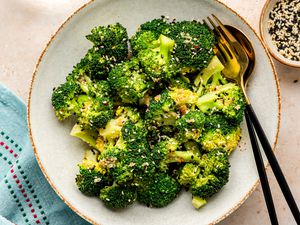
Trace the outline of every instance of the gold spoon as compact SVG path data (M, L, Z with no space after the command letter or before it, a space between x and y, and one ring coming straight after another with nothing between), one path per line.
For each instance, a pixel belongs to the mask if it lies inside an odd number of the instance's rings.
M283 173L268 141L263 130L258 121L258 120L252 108L250 111L250 114L252 110L253 115L253 121L252 122L256 129L256 131L265 151L264 151L270 164L279 185L295 219L298 224L300 224L300 215L299 210L291 192ZM249 59L248 67L244 75L244 83L245 89L253 71L255 63L255 52L251 42L241 31L236 28L229 25L224 25L228 30L238 41L245 51Z
M246 35L241 32L241 31L234 27L229 25L225 25L225 26L229 31L237 40L241 45L245 51L249 59L249 63L246 71L244 77L244 83L245 89L251 76L255 66L255 52L252 44L246 36Z

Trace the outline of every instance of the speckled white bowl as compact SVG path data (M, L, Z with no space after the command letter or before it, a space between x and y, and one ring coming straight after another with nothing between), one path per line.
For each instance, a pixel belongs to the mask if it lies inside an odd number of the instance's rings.
M216 223L223 219L241 205L252 192L258 183L258 177L245 123L242 124L243 136L239 148L230 156L231 168L230 181L221 191L208 201L207 205L199 210L195 210L191 204L191 193L184 192L173 202L167 207L160 209L149 208L136 204L126 210L115 212L104 207L101 201L96 198L89 198L79 192L74 181L75 176L78 171L77 165L81 160L86 146L79 140L69 135L72 125L71 121L62 123L58 122L51 106L51 97L52 89L64 81L66 76L85 53L90 46L85 37L95 25L105 25L119 21L128 28L129 34L133 34L139 25L145 21L159 17L163 14L175 17L179 20L203 19L212 13L216 15L226 24L230 24L242 30L252 41L258 59L253 77L249 83L248 93L253 105L271 143L275 147L279 126L279 111L280 107L278 83L271 61L263 45L256 34L240 16L219 2L210 0L163 0L99 0L90 3L78 11L65 22L51 40L41 56L32 80L28 105L28 119L31 141L39 164L48 181L61 198L76 212L87 220L96 224L107 225L201 225Z
M269 14L274 7L277 2L283 0L267 0L265 4L261 13L260 20L260 34L270 53L275 59L284 64L290 66L300 68L300 61L294 61L286 58L278 52L276 47L272 42L271 36L270 35L268 31L268 26Z

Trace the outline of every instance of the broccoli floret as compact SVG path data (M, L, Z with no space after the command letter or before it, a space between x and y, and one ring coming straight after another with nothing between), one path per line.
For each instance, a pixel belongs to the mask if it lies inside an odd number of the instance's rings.
M128 35L126 29L119 23L118 23L106 26L100 26L96 27L91 30L91 34L87 35L86 38L93 43L96 48L100 50L99 51L103 53L102 55L109 57L107 58L112 58L112 61L117 61L119 62L124 60L127 59L128 55Z
M224 68L224 67L217 57L218 56L214 56L207 67L202 70L197 76L194 81L194 85L198 88L197 92L199 96L203 95L204 92L211 91L220 85L226 84L228 82L222 77L221 72Z
M227 84L219 86L213 91L205 94L198 99L196 103L197 107L203 112L210 114L214 112L220 112L225 115L226 118L238 124L243 120L243 114L245 106L245 102L242 90L236 84L232 83L227 83Z
M144 30L157 32L159 34L167 34L169 32L170 26L170 25L167 20L163 17L162 18L156 19L154 19L150 21L145 22L145 23L140 25L140 30Z
M174 40L176 44L174 50L174 55L175 57L181 65L182 71L184 73L202 69L206 67L212 58L214 54L213 49L215 42L215 38L213 34L209 30L207 26L196 21L180 21L182 22L173 23L171 27L170 31L167 36Z
M73 114L78 111L79 106L78 108L77 96L80 92L81 90L79 85L72 81L62 84L55 89L52 94L52 100L51 98L52 103L56 116L59 120L63 120L68 118Z
M138 58L143 68L148 75L156 82L161 82L161 80L169 80L177 74L178 68L177 64L171 56L175 42L171 39L161 34L158 40L159 46L153 48L149 48L142 50L138 53Z
M94 98L91 97L86 95L82 95L78 97L78 103L80 106L80 112L78 113L78 117L77 119L80 124L84 127L89 127L94 129L103 128L107 123L113 116L113 106L111 102L110 98L105 97L105 98L98 97Z
M102 26L96 27L92 29L91 34L87 35L87 39L91 41L94 45L86 54L74 68L72 72L67 79L75 79L84 75L88 76L93 79L106 79L112 67L121 62L127 59L128 55L128 37L126 29L118 23L114 25L110 25L106 27Z
M180 186L176 180L167 174L163 173L158 173L141 181L139 186L138 187L137 191L138 189L137 200L141 203L146 205L149 207L154 207L159 208L163 207L167 205L174 200L180 191Z
M161 171L167 171L168 169L168 164L171 163L175 163L194 162L198 162L199 164L200 160L199 157L193 153L189 151L182 151L178 150L179 148L179 143L176 139L172 138L168 139L157 143L152 151L152 156L153 160L158 167Z
M168 90L164 90L160 94L156 96L151 100L148 108L145 113L145 121L149 134L148 140L151 145L154 145L158 141L162 140L167 135L172 136L176 119L180 116L179 112L176 108L175 102L170 98Z
M147 131L142 121L143 120L137 120L137 115L129 107L121 109L123 112L119 118L123 118L117 126L113 126L109 122L105 130L100 130L100 135L102 135L104 142L102 152L103 153L100 158L100 164L105 167L109 166L109 172L116 182L123 185L127 184L132 181L135 177L139 177L153 172L155 168L151 158L151 154L147 140ZM124 118L126 111L129 116Z
M179 116L175 109L175 103L172 99L169 94L169 91L164 91L159 95L154 97L150 102L149 108L147 110L145 115L146 123L151 124L155 126L161 126L174 125L176 120Z
M125 158L127 153L127 149L120 149L114 146L109 145L105 147L105 151L99 158L99 165L106 171L109 176L111 176L116 184L121 185L126 185L130 183L133 179L133 174L128 164L124 163Z
M67 78L68 81L76 82L80 87L83 92L88 95L94 97L107 97L111 96L112 92L109 84L108 81L104 80L97 80L93 81L90 77L83 73L84 74L79 74L73 75L75 74L70 74Z
M189 141L188 141L184 143L184 147L186 151L189 151L193 153L198 156L200 156L202 154L202 150L199 145L198 142L191 140Z
M92 47L81 60L74 68L72 72L67 78L68 79L73 79L79 77L83 75L86 75L93 79L100 80L108 79L107 78L108 74L112 68L114 66L118 63L119 63L123 60L117 60L114 56L107 54L99 49L98 47Z
M157 48L159 45L159 43L157 39L159 38L159 34L156 32L151 31L147 30L143 30L136 33L130 40L132 51L132 55L136 56L141 50Z
M111 180L100 172L95 170L96 169L88 169L81 167L79 173L76 177L76 183L80 191L86 195L91 196L98 196L100 192L101 189L105 186L109 185L111 182Z
M236 148L241 138L241 128L237 125L229 123L224 117L224 116L217 114L213 114L207 118L205 126L205 130L202 134L200 142L202 146L202 148L206 151L211 151L218 148L223 148L229 154Z
M102 141L108 143L111 145L115 145L118 141L118 140L121 136L121 131L125 123L129 120L134 123L138 123L141 119L139 114L136 108L131 107L127 106L128 107L120 107L122 106L118 107L115 114L117 117L112 119L106 124L105 128L103 128L99 129L99 133L100 137L98 141ZM102 145L104 146L105 143ZM101 152L101 147L100 150Z
M204 128L205 120L205 115L201 111L197 110L193 111L190 111L186 114L184 115L180 118L176 120L175 127L177 131L176 138L182 143L186 142L190 140L198 141L201 136L202 132Z
M191 90L192 88L192 84L190 82L189 78L186 77L181 75L181 76L178 77L170 80L169 83L169 88L172 89L186 89Z
M109 74L108 80L111 86L117 93L124 103L138 103L140 99L142 99L147 91L153 86L152 82L148 79L147 75L140 70L139 61L135 58L131 58L130 60L120 64L114 67Z
M136 200L136 195L137 197L136 191L135 189L131 187L127 187L116 185L111 185L113 186L108 186L101 189L99 197L104 203L108 208L115 209L122 209L127 207L133 204Z
M200 173L200 169L198 165L195 165L191 163L186 163L180 171L178 179L178 181L181 185L185 187L189 187L198 177Z
M205 199L210 197L216 193L228 182L229 176L229 168L230 166L227 153L221 149L215 149L207 154L203 155L201 159L201 163L199 164L203 171L200 173L198 177L191 186L191 191L193 195Z
M173 89L172 87L169 93L170 97L174 100L176 105L179 106L188 106L188 108L191 108L197 101L199 97L196 93L186 88L181 88L183 87L178 88L174 87Z
M86 153L81 165L79 165L79 174L77 174L76 179L76 183L80 191L86 195L91 196L98 196L102 188L108 185L111 185L112 181L111 179L99 165L97 161L98 154L94 151L89 149Z

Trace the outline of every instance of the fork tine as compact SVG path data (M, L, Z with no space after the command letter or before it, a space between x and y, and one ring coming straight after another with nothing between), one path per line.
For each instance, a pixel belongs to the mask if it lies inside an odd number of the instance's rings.
M214 18L217 23L219 27L219 29L218 30L223 33L223 35L230 43L237 42L237 41L234 36L230 33L220 20L213 14L212 15L213 19Z
M221 49L220 51L218 47L217 50L215 53L218 58L223 65L225 65L227 60L226 61L222 54L221 51Z
M210 23L214 28L213 33L214 31L214 35L215 33L217 37L218 35L219 41L220 43L218 44L222 45L222 49L219 50L222 52L226 52L226 54L224 53L225 56L229 55L233 59L234 55L238 55L233 52L234 51L233 49L227 41L223 34L222 34L214 22L208 17L207 18Z
M212 16L215 20L217 23L219 27L218 28L219 32L223 34L223 36L228 43L232 46L232 50L234 51L236 55L239 55L239 53L244 52L243 48L236 39L228 30L218 18L213 14L212 15Z
M216 46L218 50L223 57L223 58L225 61L229 61L229 60L233 59L234 56L230 54L229 55L229 51L227 47L221 43L218 43Z
M203 20L203 24L205 24L208 28L210 32L214 32L213 31L210 27L206 21L206 20L203 19L202 22Z

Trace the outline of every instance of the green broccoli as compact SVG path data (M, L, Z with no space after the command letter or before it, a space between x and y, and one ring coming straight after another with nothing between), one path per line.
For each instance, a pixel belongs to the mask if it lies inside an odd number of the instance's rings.
M194 207L194 208L198 209L206 204L207 202L206 200L197 196L193 196L192 199L192 204Z
M134 188L121 186L115 184L111 186L107 186L102 189L101 189L99 197L109 209L122 209L127 207L133 204L136 200L137 196L136 191Z
M150 102L148 109L146 110L145 117L146 123L148 122L149 125L159 126L174 125L176 120L179 116L175 109L175 104L174 100L172 100L169 94L169 91L165 90L167 91L163 91L160 95L155 96Z
M144 30L137 32L130 40L132 51L132 55L135 56L142 50L149 49L153 49L159 47L159 41L158 43L159 34L156 32L155 32L148 30Z
M211 91L220 85L226 84L228 82L223 77L220 72L225 68L219 60L217 56L213 56L212 60L210 62L207 67L202 70L197 76L194 81L194 85L198 88L197 92L199 96L203 95L204 92Z
M165 35L169 33L170 25L167 19L163 16L162 17L158 19L154 19L150 21L148 21L140 25L140 30L145 31L150 31L157 32L159 37L160 34L164 34Z
M157 143L152 151L151 155L154 163L157 165L160 170L164 172L168 170L168 164L173 163L198 162L199 164L200 160L200 159L197 155L192 152L188 151L182 151L178 150L180 146L179 147L179 143L176 139L172 138L169 138L165 140Z
M227 153L221 149L216 149L206 154L201 157L201 161L199 166L202 167L202 171L197 178L191 185L191 191L193 196L197 196L204 199L208 198L212 196L216 193L228 182L229 176L229 168L230 166Z
M97 144L99 145L99 144L103 146L107 143L111 145L115 145L119 140L120 143L121 131L125 123L129 120L134 123L138 123L141 119L139 114L136 108L131 107L127 106L128 107L120 107L122 106L118 107L115 113L116 117L112 119L108 122L104 128L99 129L99 139ZM100 151L103 149L98 147ZM100 142L104 142L102 144L98 143Z
M197 100L196 105L202 112L210 114L215 112L219 112L225 115L226 118L238 124L243 120L243 114L245 106L245 102L242 90L241 91L240 87L233 83L228 83L217 87L214 91L206 93Z
M197 141L191 140L188 141L183 144L184 149L187 151L189 151L198 156L201 156L202 152L203 154L202 150L199 145Z
M171 56L175 42L171 39L163 35L160 35L158 41L159 45L152 48L148 48L140 51L137 56L141 64L147 75L148 75L152 78L154 82L161 82L161 80L169 80L176 75L178 71L178 67L174 60Z
M124 163L125 158L127 153L127 149L120 149L117 147L108 145L105 149L105 152L100 155L99 160L99 164L106 172L109 176L111 176L115 183L119 185L126 185L130 183L133 179L133 174L128 164Z
M221 148L225 150L229 154L236 148L241 138L241 128L237 125L231 123L224 118L224 116L217 114L213 114L207 118L205 126L205 129L201 136L200 143L205 151L211 151L215 149Z
M186 77L182 75L180 76L170 80L169 83L169 89L183 89L192 90L193 85L190 82L189 78Z
M98 134L99 133L95 130L88 127L83 127L81 124L77 123L73 126L73 127L70 133L70 135L81 139L83 141L90 145L92 147L96 149L97 149L97 145L96 141Z
M67 77L67 81L74 82L78 84L83 92L87 95L93 97L109 97L112 95L112 91L108 82L109 81L103 80L92 80L90 77L83 73L81 74L76 74L72 73Z
M153 86L152 81L148 79L147 75L140 70L139 61L135 58L131 58L130 60L117 65L113 68L109 74L108 80L110 85L117 93L124 103L138 103L140 99L142 99L147 91Z
M158 173L141 181L137 189L137 201L148 206L149 207L161 208L167 205L174 200L180 191L180 186L176 180L167 174L165 173Z
M76 116L78 116L77 121L84 127L89 127L94 129L103 128L107 123L113 116L113 106L111 102L110 98L104 97L103 98L99 97L93 98L89 96L85 95L80 95L78 98L78 104L80 105L80 109Z
M200 23L196 21L182 21L180 22L173 23L167 36L174 40L176 44L174 50L174 56L176 60L181 65L181 69L182 73L197 71L201 70L206 67L214 55L213 48L215 44L215 38L206 25Z
M179 173L178 181L181 185L185 187L189 187L190 185L194 183L194 182L198 177L201 171L199 166L191 163L186 163L182 168Z
M169 95L174 102L175 100L175 103L178 107L183 106L187 106L188 109L194 108L194 106L197 101L199 97L197 94L198 93L193 92L193 91L183 87L175 87L173 88L169 88L171 89L169 93Z
M95 151L91 150L87 150L89 151L86 151L85 156L81 165L79 165L79 174L77 174L76 179L76 183L80 191L86 195L91 196L98 196L102 188L112 183L111 179L99 165L97 159L98 155Z
M128 107L128 108L119 109L119 113L124 117L125 113L130 114L127 118L120 120L121 121L118 126L113 126L109 122L107 126L104 130L100 130L100 135L102 135L104 143L101 150L102 154L100 157L100 164L104 166L109 165L109 173L118 184L124 185L132 181L136 177L142 176L153 172L155 168L150 155L151 154L147 138L147 131L141 119L137 118L137 114Z
M190 111L186 114L181 117L182 118L177 119L175 125L175 129L177 130L176 139L182 143L186 142L190 140L198 141L201 136L202 132L204 129L205 119L205 115L201 111L197 110L193 111Z
M52 103L56 116L59 120L64 120L68 118L75 113L78 112L78 108L79 108L77 100L77 96L81 91L80 86L74 82L69 81L63 84L62 84L56 88L54 90L52 94L52 100L51 98Z
M73 79L80 76L84 75L88 76L93 79L107 79L108 74L113 66L124 61L128 58L128 37L126 29L118 23L112 25L95 27L90 34L85 37L89 40L94 44L92 48L90 48L86 54L74 68L72 72L67 79Z
M111 58L113 62L114 61L120 62L127 59L128 55L128 35L126 29L119 23L118 23L106 26L100 26L96 27L91 30L91 34L87 35L86 38L94 44L98 51L102 52L105 57Z

